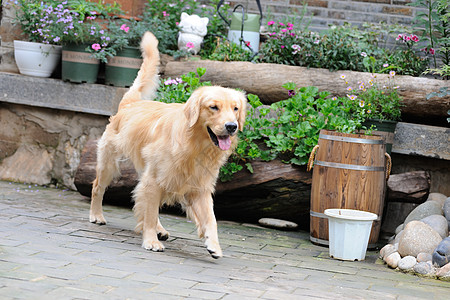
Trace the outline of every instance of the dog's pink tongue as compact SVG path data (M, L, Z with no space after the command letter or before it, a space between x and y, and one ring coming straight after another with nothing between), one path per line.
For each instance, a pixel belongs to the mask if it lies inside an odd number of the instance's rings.
M228 150L231 146L231 141L230 136L223 137L219 137L218 135L219 148L222 150Z

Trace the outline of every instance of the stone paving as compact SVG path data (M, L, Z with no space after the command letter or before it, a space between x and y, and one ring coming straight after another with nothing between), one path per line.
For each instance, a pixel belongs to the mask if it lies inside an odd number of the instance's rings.
M133 232L135 221L130 208L104 205L105 214L108 224L102 227L88 222L89 200L75 192L0 181L0 299L240 299L449 299L450 283L406 274L390 269L379 260L375 251L369 251L364 262L345 262L329 258L327 248L314 245L309 242L309 233L300 231L286 232L263 228L253 225L222 221L218 222L219 236L224 254L223 259L213 260L197 237L194 224L183 217L165 214L161 215L161 222L171 234L171 238L165 242L166 251L162 253L149 252L140 247L141 237Z

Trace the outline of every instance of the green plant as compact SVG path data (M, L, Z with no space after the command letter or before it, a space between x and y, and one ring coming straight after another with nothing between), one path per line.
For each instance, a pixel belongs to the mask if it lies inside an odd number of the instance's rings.
M256 95L247 95L251 106L248 112L244 130L239 133L239 142L235 152L230 158L229 164L224 167L220 177L222 181L230 180L234 172L238 172L245 167L252 173L251 160L257 160L269 161L278 158L287 163L298 165L303 165L307 163L309 154L318 141L318 136L321 129L336 130L343 132L354 132L361 127L360 121L349 118L342 102L336 98L330 98L328 92L321 92L315 87L303 87L299 88L293 83L288 83L282 86L289 90L290 98L273 104L269 106L264 106Z
M113 57L124 47L139 47L143 35L150 27L148 22L138 21L133 18L129 19L117 18L109 20L106 28L102 30L103 35L99 38L104 42L102 44L92 45L87 50L92 53L95 58L99 59L103 62L107 62L108 57Z
M219 38L217 38L216 47L213 53L208 56L208 59L212 60L223 61L250 61L254 55L249 51L243 48L239 45L234 43L227 40L222 40Z
M14 23L19 25L22 31L22 34L26 35L31 42L39 42L49 44L60 44L62 32L60 31L60 27L57 21L63 12L63 7L57 0L49 0L40 2L31 0L17 0L12 4L15 9L15 17L13 21Z
M227 32L227 25L220 17L217 13L217 6L220 0L210 0L208 6L202 6L201 16L210 18L207 26L208 32L204 38L201 50L199 53L200 56L207 59L215 50L217 45L217 39L225 39ZM227 19L229 19L230 13L230 7L228 2L224 2L222 6L219 9L220 13Z
M395 71L390 71L387 83L380 85L377 81L377 75L372 75L368 82L358 81L357 88L351 85L345 75L339 76L344 83L348 92L347 96L338 98L343 104L343 110L347 113L349 117L361 123L368 119L372 119L398 121L401 116L402 98L398 93L398 86L395 86L394 78L395 76Z
M426 49L432 52L434 65L434 69L438 67L435 53L436 48L441 55L442 55L443 63L447 65L450 63L450 27L448 18L449 14L449 0L416 0L408 5L424 9L418 11L414 20L414 24L428 42Z
M173 78L168 78L162 81L158 89L156 99L161 102L168 103L185 103L196 89L202 86L208 86L212 84L208 81L201 81L201 78L207 70L204 68L197 68L196 73L192 72L183 75L179 78L171 79Z

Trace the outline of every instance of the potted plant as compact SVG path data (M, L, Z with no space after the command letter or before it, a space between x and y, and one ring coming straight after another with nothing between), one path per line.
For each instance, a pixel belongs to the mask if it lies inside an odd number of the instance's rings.
M62 33L61 40L63 46L62 55L62 79L68 81L79 83L96 83L99 66L99 60L90 53L89 48L95 52L103 52L108 48L109 40L105 33L105 29L111 13L121 13L120 9L115 5L103 4L100 2L94 3L84 0L71 0L60 3L63 7L63 12L58 20L58 23Z
M62 12L62 6L58 1L50 0L43 1L23 0L17 0L12 4L16 11L14 23L19 25L23 34L27 37L28 41L14 40L14 50L15 60L21 74L42 77L50 77L60 60L61 54L61 35L57 21Z
M350 118L357 119L362 125L360 129L370 130L371 133L383 136L386 141L386 151L390 155L394 137L394 133L397 123L400 119L401 115L402 99L398 92L399 87L395 85L395 71L390 71L386 81L382 84L379 82L376 74L372 74L370 79L366 82L362 81L358 81L355 85L350 84L348 78L343 74L339 77L344 81L348 94L344 97L339 98ZM387 69L389 66L385 64Z
M140 21L133 19L117 19L108 24L107 35L110 41L108 47L102 52L95 52L91 51L95 57L105 62L105 84L116 86L125 87L130 87L136 77L142 63L141 52L139 47L141 39L144 33L151 28L146 22Z

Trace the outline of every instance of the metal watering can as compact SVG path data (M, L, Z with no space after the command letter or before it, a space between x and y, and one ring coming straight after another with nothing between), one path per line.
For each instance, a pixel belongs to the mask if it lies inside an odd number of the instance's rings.
M230 23L220 12L219 9L223 4L224 0L220 0L217 6L217 12L221 18L225 21L229 27L228 36L228 40L237 44L244 46L250 50L255 53L259 51L260 33L260 28L263 15L261 5L259 0L256 1L260 14L252 14L246 13L246 8L241 4L236 5L233 10ZM235 11L241 7L241 12L237 12Z

